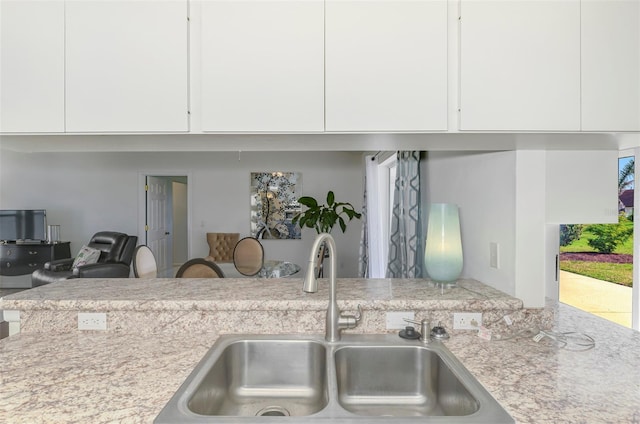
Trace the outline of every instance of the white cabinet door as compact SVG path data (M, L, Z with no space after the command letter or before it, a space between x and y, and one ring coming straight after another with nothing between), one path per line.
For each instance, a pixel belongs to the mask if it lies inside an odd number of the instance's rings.
M66 2L66 128L68 132L168 132L188 130L188 62L187 53L188 43L187 0L71 0Z
M0 0L0 132L64 132L64 1L50 0L37 1L19 0Z
M556 0L552 1L536 0L461 0L460 129L465 130L475 130L576 131L580 129L580 2L576 0Z
M326 0L326 131L388 131L447 130L447 2L438 0Z
M582 131L640 131L640 0L584 0L581 7L582 21Z
M323 9L323 0L209 0L202 3L201 61L202 79L202 131L258 132L283 131L320 131L324 130Z

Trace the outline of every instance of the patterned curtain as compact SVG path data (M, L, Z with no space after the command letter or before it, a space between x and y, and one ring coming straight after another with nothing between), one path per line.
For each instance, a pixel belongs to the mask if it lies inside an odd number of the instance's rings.
M369 248L368 231L367 194L367 173L365 169L362 214L362 218L361 237L359 253L359 263L358 276L361 278L368 278L369 274ZM365 161L370 160L370 156L365 156Z
M420 220L420 151L398 151L397 156L397 167L394 194L394 200L389 249L389 260L387 270L387 278L422 278L423 258L423 233Z

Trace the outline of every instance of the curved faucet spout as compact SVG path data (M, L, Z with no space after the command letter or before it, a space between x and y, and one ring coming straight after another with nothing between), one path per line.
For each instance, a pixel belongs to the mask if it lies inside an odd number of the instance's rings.
M330 273L329 275L330 281L335 281L336 255L336 248L334 239L329 233L320 233L316 238L311 249L308 266L303 285L303 292L314 293L318 291L318 285L316 277L318 273L318 262L316 257L322 243L324 242L329 252L330 262Z
M321 244L324 242L329 251L330 263L329 281L330 285L330 294L329 303L326 316L326 322L325 337L327 341L332 342L340 340L340 330L346 328L355 328L361 317L361 312L358 317L347 315L341 315L337 304L336 297L337 282L336 281L336 270L337 258L335 242L332 236L327 233L321 233L316 238L311 249L309 262L303 284L303 291L310 293L318 292L318 285L316 277L317 273L317 263L316 256Z

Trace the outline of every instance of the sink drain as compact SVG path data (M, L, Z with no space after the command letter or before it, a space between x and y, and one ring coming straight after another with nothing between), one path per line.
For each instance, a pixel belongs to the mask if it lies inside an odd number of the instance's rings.
M264 408L260 410L256 413L256 416L290 416L290 415L289 411L285 408L278 406L270 406Z

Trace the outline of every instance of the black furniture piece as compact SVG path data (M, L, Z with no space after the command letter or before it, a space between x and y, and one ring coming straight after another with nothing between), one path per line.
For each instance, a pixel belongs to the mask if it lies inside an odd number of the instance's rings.
M87 245L101 251L100 256L97 263L84 265L74 268L72 266L74 258L50 261L44 264L44 268L32 272L32 287L73 278L128 278L130 273L130 266L137 241L137 236L130 236L124 233L108 231L103 231L95 234Z
M31 274L35 270L44 267L45 263L57 260L70 258L70 242L46 243L25 243L7 242L0 245L0 275L5 276L15 276Z

